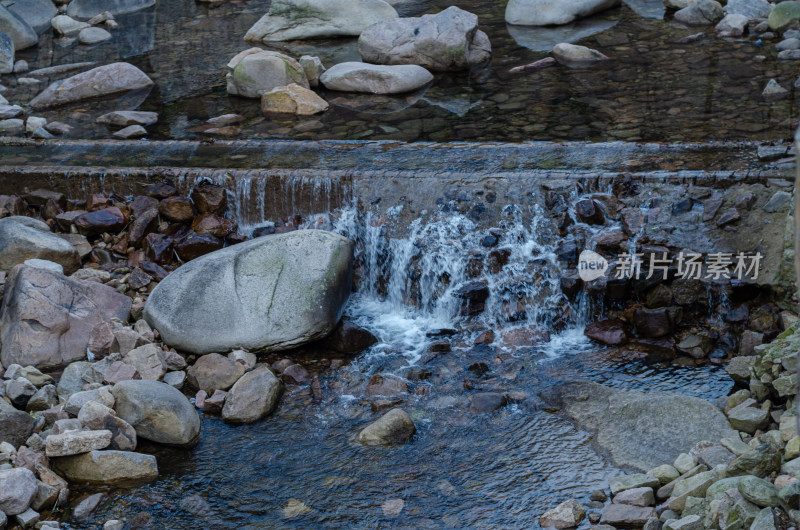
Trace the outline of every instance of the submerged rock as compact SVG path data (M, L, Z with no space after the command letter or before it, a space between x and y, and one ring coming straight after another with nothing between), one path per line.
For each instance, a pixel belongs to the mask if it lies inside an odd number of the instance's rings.
M474 65L486 62L491 56L491 46L487 35L478 29L478 16L452 6L437 14L411 18L404 18L388 20L373 25L364 30L359 37L359 52L363 60L371 63L393 65L418 65L434 71L446 71L467 69Z
M67 14L72 17L84 19L89 19L108 11L112 15L120 15L135 12L155 5L156 0L72 0L67 9Z
M53 107L97 97L117 94L134 90L148 89L152 87L154 83L145 73L129 63L113 63L92 69L53 83L30 102L31 108L38 109Z
M505 17L506 22L510 24L528 26L542 26L567 24L579 18L585 17L620 5L622 0L560 0L556 1L548 0L510 0L506 6Z
M416 431L415 425L407 413L403 410L399 408L394 408L377 420L360 431L356 437L357 441L365 445L380 445L404 443L408 442Z
M231 59L227 65L227 90L229 94L252 98L260 98L263 93L278 87L282 87L292 84L296 84L304 88L308 88L309 84L302 66L292 58L279 52L263 50L259 48L251 48L241 52Z
M382 0L274 0L271 5L269 12L253 25L245 36L245 41L258 42L283 41L290 40L341 36L358 36L368 27L385 19L398 18L397 13L393 7Z
M686 452L699 442L706 440L717 440L738 435L730 426L723 413L712 404L698 398L662 392L646 393L613 389L595 383L585 382L561 384L545 396L561 407L564 413L586 429L597 432L596 440L599 445L608 451L617 465L628 466L645 471L665 462L673 461L680 453Z
M563 64L583 64L607 60L608 57L596 50L583 46L566 43L560 43L555 46L552 51L554 57Z
M130 298L101 283L74 279L47 270L25 266L21 266L12 270L8 279L0 320L0 336L3 340L0 355L3 365L8 366L13 363L40 368L62 366L85 357L91 333L95 326L106 323L112 319L127 320L132 302Z
M158 330L166 343L177 348L199 354L229 351L242 348L252 351L288 349L323 337L330 333L338 322L351 289L353 242L341 236L320 230L300 230L289 233L248 241L203 256L184 265L168 276L153 290L145 306L144 317L151 326Z
M331 90L377 94L395 94L413 91L427 84L433 80L433 75L424 68L416 65L397 65L391 66L354 62L347 62L338 64L329 69L321 76L320 81L325 87Z

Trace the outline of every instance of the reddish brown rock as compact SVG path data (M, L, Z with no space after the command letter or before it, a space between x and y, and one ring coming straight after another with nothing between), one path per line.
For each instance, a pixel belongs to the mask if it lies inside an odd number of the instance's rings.
M221 415L225 400L227 396L228 392L220 390L215 390L213 394L204 399L202 409L204 413L215 415Z
M73 224L75 219L80 216L87 212L83 210L73 210L56 215L54 219L57 225L63 230L68 232Z
M99 194L90 194L86 201L86 211L92 212L104 209L113 205L111 202L105 195Z
M145 236L157 230L158 224L158 212L156 208L152 208L135 214L135 218L131 224L131 226L128 238L131 245L136 246L140 245Z
M104 381L106 384L113 385L121 381L136 379L141 379L141 377L134 367L121 361L114 361L108 367L104 375Z
M144 239L142 246L146 257L155 263L164 264L169 262L173 256L173 240L169 237L163 234L155 233L149 233Z
M634 313L634 322L637 332L640 336L652 338L662 337L669 334L672 330L672 327L667 308L660 308L658 309L637 309Z
M371 378L367 386L366 391L366 396L375 396L377 395L391 397L399 394L408 392L408 387L405 381L393 376L379 374L375 374Z
M485 344L488 345L493 343L495 339L495 334L493 330L487 330L483 332L475 339L474 344L477 345Z
M291 384L299 384L307 381L309 374L305 368L298 364L292 364L284 369L281 375L281 379L285 382Z
M195 259L201 256L222 248L224 243L215 236L206 233L200 234L192 232L179 240L175 245L175 249L181 260L188 261Z
M100 283L74 279L46 270L29 267L15 267L9 275L0 320L2 347L0 354L4 366L16 363L26 366L32 365L38 368L58 367L85 358L91 332L98 324L116 319L126 322L131 308L131 299L112 288Z
M584 199L577 202L575 206L575 211L579 220L584 223L592 225L600 225L605 223L603 211L597 202L591 199Z
M173 222L186 223L190 222L194 217L194 212L191 201L185 197L170 197L160 201L158 209L159 213L163 218Z
M192 224L192 228L195 232L200 233L209 234L218 237L226 237L237 230L238 224L233 220L224 218L212 213L207 213L199 215L195 218Z
M628 339L625 332L624 325L621 321L612 319L591 323L585 328L584 333L589 338L607 345L615 346L626 343Z
M147 187L146 192L148 196L153 197L157 199L164 199L172 196L176 194L177 192L176 188L169 184L164 182L160 182L151 185Z
M361 353L379 341L378 339L369 331L348 320L342 320L328 337L322 341L322 346L326 348L340 353L349 354Z
M73 222L81 234L88 236L95 236L104 233L116 233L123 229L126 224L126 219L124 214L116 207L110 207L104 209L92 212L88 212L74 218Z
M158 210L159 201L156 198L148 196L137 196L128 204L134 217L138 217L145 212L149 210Z
M223 213L227 207L227 192L223 187L208 183L202 183L192 189L191 198L197 210L200 214L211 213Z

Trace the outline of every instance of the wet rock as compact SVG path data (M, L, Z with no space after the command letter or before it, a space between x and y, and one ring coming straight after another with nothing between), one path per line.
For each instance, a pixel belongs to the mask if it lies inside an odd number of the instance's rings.
M222 412L222 419L230 423L251 423L257 421L270 414L276 406L282 392L283 385L267 367L261 367L247 373L238 380L228 393Z
M628 339L625 332L623 323L618 320L604 320L589 324L584 330L584 334L591 339L595 340L604 344L613 346L626 343Z
M66 15L58 15L51 20L51 24L54 31L58 34L64 36L79 32L84 29L90 27L87 23L78 21Z
M265 113L279 113L297 115L311 115L323 112L329 108L329 104L322 98L312 91L296 84L290 84L289 86L277 87L263 93L261 97L261 110Z
M747 16L739 14L728 14L716 25L715 29L718 34L723 37L740 37L743 35L749 21Z
M191 195L191 199L199 214L223 214L227 207L227 191L223 187L208 183L201 183L193 188Z
M404 443L408 442L416 431L415 425L406 412L399 408L394 408L380 418L363 429L356 435L356 441L369 446Z
M223 248L223 242L217 237L209 233L196 233L192 232L181 238L177 242L174 247L175 251L182 260L189 261Z
M319 85L319 79L326 69L319 57L306 55L300 57L299 62L303 68L309 83L310 87L314 88Z
M23 444L33 432L34 426L34 420L31 415L16 408L0 397L0 442L4 441L9 443L16 448Z
M154 479L159 475L155 456L126 451L103 450L55 459L52 462L52 468L71 482L84 482L100 484L114 484L145 481Z
M399 394L408 392L407 384L403 380L393 376L379 374L375 374L370 379L365 392L366 396L384 396L391 397Z
M737 436L721 411L705 400L663 392L649 393L616 390L593 383L570 383L557 386L545 397L563 407L562 411L584 428L597 432L596 442L609 452L616 463L645 471L666 461L670 461L703 440ZM681 429L673 429L671 425L681 425Z
M543 26L568 24L573 21L620 5L620 0L570 0L554 3L543 0L511 0L507 5L505 13L505 21L510 24L528 26Z
M38 367L57 367L85 357L91 332L97 325L116 319L127 321L132 299L101 283L72 279L46 270L23 266L12 270L7 282L0 325L0 335L2 342L0 356L5 366L16 363Z
M236 222L230 219L224 218L212 213L206 213L197 216L192 223L192 230L199 234L209 234L218 237L225 237L235 232L238 227Z
M174 248L174 242L172 238L167 235L158 233L151 233L144 237L142 244L142 249L146 258L156 263L165 264L172 260Z
M99 235L103 233L116 233L123 229L127 221L125 216L117 207L110 207L97 211L84 213L73 219L73 223L81 234L89 237Z
M164 218L170 221L178 223L184 223L192 221L194 217L194 212L192 204L188 197L169 197L160 201L158 209L159 214Z
M190 385L195 388L205 390L210 394L217 390L227 390L231 388L245 372L245 366L219 354L215 353L211 353L200 357L187 371L187 379Z
M794 21L800 20L800 2L780 2L772 8L768 16L768 20L769 28L778 31L788 28Z
M3 33L0 33L0 74L10 73L13 71L15 62L15 48L12 39L7 35ZM1 101L7 104L8 102L4 99Z
M474 316L482 313L485 309L485 301L489 298L490 292L488 285L485 281L474 281L465 284L452 293L454 297L462 300L460 311L461 314L467 316Z
M354 354L362 352L366 350L378 342L378 339L368 330L359 326L351 321L343 319L328 337L321 341L321 345L326 348L340 353L349 354Z
M552 50L553 55L560 63L568 65L575 64L583 64L607 60L608 57L596 50L583 46L566 43L559 43Z
M118 127L126 127L132 125L136 125L147 126L155 124L158 120L158 113L154 112L134 111L115 111L104 114L97 118L96 123ZM149 203L147 209L152 207Z
M50 22L53 17L57 15L57 10L51 1L45 0L32 0L18 1L11 0L2 3L10 11L27 24L37 33L42 33L50 28Z
M281 379L288 384L300 384L306 382L309 376L307 370L300 365L296 364L292 364L284 369L281 375Z
M560 504L556 507L546 512L539 517L539 523L542 528L546 528L553 527L559 529L573 528L578 526L582 522L586 514L585 510L574 498Z
M471 395L469 410L475 413L496 411L506 405L507 401L504 395L498 393L488 392L482 392Z
M228 393L218 389L213 392L214 393L203 400L203 405L202 410L207 414L216 415L220 415L222 411Z
M82 44L88 45L97 44L111 39L112 37L111 33L101 28L95 27L88 27L81 30L78 35L78 41Z
M34 46L38 43L38 36L35 30L29 24L2 5L0 5L0 32L9 36L13 42L15 50L22 50Z
M115 132L113 136L118 138L127 139L138 138L143 137L147 135L147 131L142 126L138 125L132 125Z
M33 472L27 469L21 468L0 470L0 512L10 516L16 515L25 512L30 505L37 491L37 479Z
M600 206L597 202L591 199L585 199L578 201L575 205L575 212L579 220L584 223L592 225L599 225L604 224L604 215Z
M32 259L46 260L60 264L67 274L71 274L80 267L80 257L71 244L59 237L47 231L22 224L13 217L9 217L0 220L0 270L8 272L15 266Z
M762 92L762 97L766 100L772 101L776 100L783 99L789 96L789 91L782 87L778 83L775 79L770 79Z
M118 382L112 389L116 402L114 407L118 416L135 428L138 437L167 445L184 446L194 445L199 437L201 425L200 420L192 405L180 391L166 384L155 381L140 380Z
M269 51L258 48L252 48L239 53L227 63L227 92L232 95L237 95L250 98L260 98L263 93L277 87L286 86L290 84L296 84L304 88L308 88L308 82L301 65L291 57L275 51Z
M690 26L701 26L714 24L721 19L724 15L721 5L714 0L698 0L691 3L686 7L676 12L674 16L675 20Z
M397 94L415 90L427 84L434 79L432 74L423 67L415 65L378 65L356 62L346 62L337 64L325 72L320 78L320 82L328 89L347 92L359 92L375 94Z
M112 63L80 73L66 79L55 82L29 102L32 109L42 109L66 104L96 97L113 95L134 90L141 90L150 89L153 85L153 81L139 69L129 63Z
M95 493L97 494L90 495L79 501L72 511L72 520L80 522L87 520L96 509L105 499L106 495L102 493Z
M491 55L491 46L487 35L478 29L478 16L454 6L452 6L437 14L432 14L415 17L384 20L365 29L359 37L359 52L364 61L377 64L398 65L418 65L433 71L443 71L462 70L489 60Z
M664 307L659 309L637 309L634 313L634 323L637 332L640 336L649 337L661 337L669 334L672 330L672 325L670 319L668 310Z
M397 18L397 13L392 6L381 0L277 0L271 4L270 11L251 27L245 36L245 40L252 42L264 42L339 36L358 36L368 27L386 19Z
M340 319L344 303L349 295L352 271L352 241L332 233L313 230L302 230L266 238L260 238L220 250L187 263L160 282L148 298L143 315L151 326L159 330L165 342L177 348L199 354L230 350L243 347L250 350L280 350L303 344L325 336L331 332ZM295 288L299 283L305 286L301 293ZM273 293L269 298L260 295L265 292Z
M67 12L70 16L83 19L90 19L107 12L113 16L131 13L153 6L156 0L73 0L69 4Z

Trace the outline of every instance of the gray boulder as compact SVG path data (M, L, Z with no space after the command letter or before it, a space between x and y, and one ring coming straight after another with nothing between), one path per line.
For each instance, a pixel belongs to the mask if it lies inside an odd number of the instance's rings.
M116 384L112 390L115 400L115 408L117 416L133 426L138 437L167 445L180 446L194 445L199 437L201 426L200 418L188 399L178 390L164 383L147 380L127 380Z
M15 408L0 397L0 442L7 442L17 448L23 444L33 432L34 426L34 420L31 415Z
M0 470L0 511L10 516L19 514L25 512L30 505L38 489L36 477L33 472L25 468L15 468L13 469Z
M267 367L261 367L250 372L241 377L233 386L226 397L222 412L222 419L230 423L251 423L257 421L270 414L276 406L283 389L283 385Z
M265 42L340 36L358 36L369 26L386 19L398 18L398 14L392 6L382 0L274 0L270 7L270 11L259 20L245 35L245 40L253 42Z
M1 3L13 13L23 20L38 33L42 33L50 27L50 20L57 15L57 9L51 0L5 0Z
M55 82L35 97L30 103L31 109L43 109L75 102L97 97L113 95L136 90L150 89L154 83L146 74L131 64L121 62L101 66Z
M762 19L766 20L769 16L773 6L765 0L728 0L723 10L728 14L736 14L743 15L752 20L758 20Z
M506 22L513 25L534 26L563 25L578 19L621 5L621 0L510 0L506 6L505 17Z
M38 35L34 29L26 22L17 15L2 5L0 5L0 33L4 33L12 39L16 50L20 50L28 48L38 44Z
M252 48L236 54L227 65L227 93L252 98L260 98L262 94L275 88L292 84L297 84L304 88L309 88L308 80L302 66L292 58L279 52L263 50L259 48Z
M155 456L126 451L106 450L98 450L79 455L51 459L51 464L54 470L71 482L82 482L102 484L112 484L147 481L155 478L159 475Z
M179 349L199 354L244 349L251 351L273 351L291 348L323 337L331 332L338 322L351 289L353 250L353 242L339 235L319 230L300 230L280 235L259 238L207 254L184 265L162 280L148 297L143 316L151 326L158 330L166 343Z
M320 81L327 89L348 92L358 92L374 94L395 94L413 91L426 85L433 80L433 75L423 67L415 65L398 65L390 66L356 62L345 62L334 66L321 75Z
M713 0L698 0L691 3L686 7L677 11L674 16L675 20L683 23L689 26L698 26L711 25L716 23L723 18L724 14L721 4Z
M0 338L2 342L0 359L5 367L13 363L40 368L58 367L85 358L92 330L97 326L108 322L112 319L127 320L132 302L130 298L103 284L70 278L47 270L22 265L14 268L9 275L0 318Z
M187 379L190 385L199 390L206 390L210 396L216 390L227 390L231 388L245 372L245 368L242 364L216 353L212 353L200 357L187 371Z
M394 408L385 414L380 418L363 429L356 435L356 440L362 444L371 446L375 445L407 443L416 431L415 425L407 413L403 410L399 408Z
M57 392L60 397L67 399L73 394L82 391L84 383L83 376L91 367L90 363L86 361L79 361L70 364L65 368L58 382L57 388Z
M9 36L4 33L0 33L0 74L10 73L13 71L15 59L15 49L13 41Z
M478 16L453 6L452 6L439 13L417 17L386 20L370 26L361 33L358 44L362 59L366 62L391 65L411 64L422 66L433 71L447 71L467 69L474 65L486 62L491 58L491 45L487 35L478 29Z
M135 12L155 5L156 0L72 0L69 4L67 11L68 15L75 18L88 19L107 11L114 15L120 15Z
M590 382L576 382L559 385L545 394L545 398L561 408L562 412L575 421L584 429L597 432L596 440L599 445L608 451L616 464L646 471L664 462L671 462L680 454L688 451L699 442L737 436L722 412L709 402L698 398L664 392L646 393L614 389Z
M0 219L0 270L8 272L15 266L21 264L30 259L39 259L51 261L60 264L64 269L65 274L71 274L80 268L81 262L79 254L70 243L50 232L24 225L10 218Z

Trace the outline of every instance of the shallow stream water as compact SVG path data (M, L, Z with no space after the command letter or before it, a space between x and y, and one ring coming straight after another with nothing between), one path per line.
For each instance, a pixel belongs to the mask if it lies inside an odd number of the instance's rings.
M87 138L109 137L110 131L93 123L98 114L122 108L159 111L161 121L151 129L151 139L205 138L192 130L214 116L236 111L246 117L238 138L263 138L434 141L624 140L629 141L699 141L715 139L785 139L791 136L793 122L797 120L794 98L775 102L764 101L760 94L770 77L791 90L797 74L794 62L777 60L773 41L717 38L712 28L688 28L671 20L656 0L636 0L573 25L552 29L508 26L503 19L505 3L482 0L459 1L456 5L479 16L481 28L489 35L493 49L492 63L469 72L437 74L432 86L395 98L320 91L332 108L322 115L294 119L266 118L260 113L258 101L228 96L225 89L225 64L233 55L253 45L242 40L248 28L268 9L268 0L229 1L216 8L184 0L160 0L154 8L119 18L120 27L111 41L88 47L71 40L43 36L39 46L17 54L35 69L85 61L129 61L148 73L158 85L148 94L133 94L108 102L86 102L45 113L49 119L61 119L76 127L71 136ZM603 51L611 60L585 68L552 67L516 76L507 70L542 58L560 41L574 41ZM278 43L274 47L297 58L304 54L319 55L326 66L359 58L355 38ZM12 102L26 103L49 83L67 75L41 76L39 85L17 85L12 75L1 80L11 89L4 95ZM444 0L400 2L396 6L402 17L435 13L453 4ZM695 40L685 38L705 34Z

